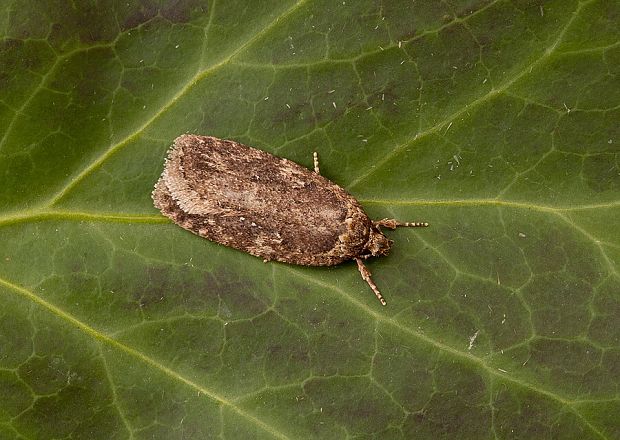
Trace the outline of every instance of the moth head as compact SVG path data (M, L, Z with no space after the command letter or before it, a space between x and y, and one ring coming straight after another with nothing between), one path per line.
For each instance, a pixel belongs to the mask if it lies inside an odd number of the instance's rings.
M365 247L365 251L372 256L383 256L388 254L393 243L393 241L388 239L378 228L373 225L370 229L369 237Z

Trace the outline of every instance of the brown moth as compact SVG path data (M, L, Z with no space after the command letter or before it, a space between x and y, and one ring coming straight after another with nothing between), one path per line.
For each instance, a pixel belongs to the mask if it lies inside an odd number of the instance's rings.
M208 136L182 135L175 140L166 160L164 170L152 194L155 207L180 226L202 237L246 252L268 261L272 260L305 266L332 266L351 259L356 260L360 273L382 304L387 305L362 260L370 257L387 255L393 242L382 234L380 227L394 229L398 226L419 227L429 226L424 222L402 223L392 219L371 221L358 202L342 188L319 174L318 157L314 152L314 172L291 161L235 142Z

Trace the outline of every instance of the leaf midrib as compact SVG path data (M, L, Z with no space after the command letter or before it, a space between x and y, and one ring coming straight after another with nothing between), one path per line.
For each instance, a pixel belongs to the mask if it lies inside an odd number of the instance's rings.
M436 206L459 207L502 207L537 211L554 215L586 238L598 248L610 271L613 275L620 276L613 261L607 254L601 245L620 247L618 244L606 242L597 238L584 228L578 225L565 215L565 213L577 211L600 209L612 209L620 206L620 202L565 206L553 206L495 199L491 199L415 200L360 199L361 204L379 204L389 206ZM125 214L48 209L49 210L32 210L25 212L0 216L0 227L30 222L58 220L77 221L89 221L134 224L163 224L171 222L166 218L158 215L132 214Z
M548 205L490 198L486 199L439 199L435 200L417 199L412 200L394 199L357 199L363 205L375 204L389 206L423 206L432 207L436 206L455 207L501 207L530 210L546 213L560 213L601 209L611 209L620 207L620 202L616 201L605 203L574 205ZM169 220L159 215L105 212L51 209L37 209L25 211L16 211L10 214L0 216L0 227L20 223L48 220L61 220L111 222L120 223L149 223L156 224L169 222Z

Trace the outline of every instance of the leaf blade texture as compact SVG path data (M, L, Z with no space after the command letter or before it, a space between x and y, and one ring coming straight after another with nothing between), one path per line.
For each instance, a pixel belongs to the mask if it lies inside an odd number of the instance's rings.
M95 2L5 2L0 23L0 283L0 391L0 437L20 439L331 438L618 438L620 329L618 141L620 40L616 24L620 9L614 1L505 2L326 2L314 1L224 2L189 1L162 4L132 1L105 6ZM233 139L312 167L312 151L319 151L322 173L357 197L371 216L430 221L432 227L423 231L396 230L392 255L368 263L390 306L380 308L351 263L328 269L270 264L195 237L170 223L153 208L149 195L172 139L185 131Z

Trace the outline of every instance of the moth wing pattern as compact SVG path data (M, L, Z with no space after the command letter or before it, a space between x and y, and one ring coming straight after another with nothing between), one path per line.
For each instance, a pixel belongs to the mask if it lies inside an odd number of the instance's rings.
M166 161L164 171L153 192L154 205L180 226L200 236L268 260L274 260L295 264L317 266L334 265L359 255L367 242L371 222L357 201L340 187L317 173L293 162L236 142L208 136L184 135L176 139Z

